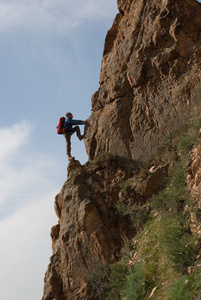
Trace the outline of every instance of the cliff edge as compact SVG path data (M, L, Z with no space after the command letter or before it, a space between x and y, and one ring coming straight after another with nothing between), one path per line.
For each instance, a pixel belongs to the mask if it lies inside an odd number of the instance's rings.
M92 97L92 112L86 132L85 143L89 161L84 165L73 159L68 166L68 178L55 200L55 211L58 217L58 224L52 227L51 233L53 253L45 277L43 300L55 300L148 299L175 299L199 299L201 276L200 266L201 233L200 176L201 172L200 153L200 98L197 87L200 83L201 73L201 4L195 0L117 0L119 11L106 37L102 61L99 88ZM184 288L180 290L180 298L175 298L174 290L176 283ZM189 298L181 298L183 292Z

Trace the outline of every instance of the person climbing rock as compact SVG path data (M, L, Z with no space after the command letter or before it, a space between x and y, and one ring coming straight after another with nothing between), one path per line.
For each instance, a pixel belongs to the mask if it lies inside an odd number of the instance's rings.
M69 161L73 158L71 155L71 135L73 135L76 131L77 136L80 141L84 138L84 135L81 135L80 129L79 126L74 126L73 128L73 125L84 125L88 122L86 121L78 120L74 120L73 117L72 113L68 112L66 114L66 118L64 124L64 134L63 134L66 140L66 152Z

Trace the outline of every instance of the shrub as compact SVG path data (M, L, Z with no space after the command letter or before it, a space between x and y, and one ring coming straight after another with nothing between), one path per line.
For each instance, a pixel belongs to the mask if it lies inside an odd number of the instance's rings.
M143 299L143 297L146 293L146 280L144 275L142 271L142 268L141 263L136 263L135 267L131 269L130 273L128 274L126 278L125 289L125 299L128 300L138 300Z
M165 231L163 237L163 241L165 245L167 257L169 257L173 264L174 269L179 272L183 274L187 273L188 267L193 265L196 255L199 250L199 244L195 243L195 238L190 231L187 225L182 221L178 218L171 219L170 215L165 224Z
M128 206L129 205L124 202L117 202L115 206L119 215L127 215L129 210Z
M126 280L126 275L127 275L129 271L128 266L125 264L125 262L121 262L121 261L116 263L112 266L112 270L109 279L109 286L110 290L107 295L107 300L118 300L122 298L124 287Z
M191 299L192 300L199 300L201 299L200 295L201 287L201 274L200 270L196 269L192 274L183 276L170 287L168 300L187 300Z
M123 262L119 262L113 265L111 274L109 280L109 284L110 290L108 294L106 299L109 300L119 300L123 298L124 296L126 300L133 300L137 299L140 300L146 293L147 284L145 276L142 270L142 266L141 263L136 263L134 267L133 268L129 270L128 266Z
M121 184L121 192L124 192L131 187L131 180L129 179L125 181Z
M156 195L155 194L152 198L152 204L155 209L160 209L161 207L163 211L169 211L169 209L172 213L177 214L179 210L183 207L185 203L189 198L188 192L186 191L185 184L185 175L183 166L182 162L177 162L170 168L169 175L169 180L168 180L166 188L161 191Z
M101 167L103 168L109 166L115 159L113 155L111 153L107 152L103 152L103 153L96 157L91 163L90 169L94 170Z
M117 202L115 206L119 215L128 216L129 216L130 220L132 224L132 228L138 230L142 229L146 222L149 217L149 206L147 205L142 206L138 207L135 206L130 203L128 204L124 202Z
M183 276L182 278L175 283L174 284L172 287L172 288L169 293L169 297L168 300L190 300L189 295L186 290L186 285L188 282L187 276Z
M98 299L96 300L101 300L105 299L105 295L107 294L109 288L108 285L108 281L110 270L108 266L106 265L101 265L97 267L96 268L96 269L92 271L92 273L86 278L88 293L90 298L88 299L94 299L92 300Z
M196 115L198 116L194 116L194 118L191 118L188 123L184 126L184 128L181 132L178 138L178 145L177 145L179 152L183 157L187 158L187 156L192 147L197 141L200 127L201 127L201 121L200 114Z

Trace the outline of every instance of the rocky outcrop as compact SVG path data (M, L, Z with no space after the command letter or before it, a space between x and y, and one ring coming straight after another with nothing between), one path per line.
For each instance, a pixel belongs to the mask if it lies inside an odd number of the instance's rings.
M108 165L106 170L95 166L81 166L78 161L72 160L68 167L68 178L61 191L56 197L55 202L55 210L59 220L59 224L53 227L51 233L53 244L53 255L45 279L45 291L43 299L83 299L86 292L86 277L102 264L113 262L119 258L123 235L128 235L129 228L129 224L124 217L120 218L114 211L114 205L118 200L118 195L121 181L135 170L131 171L130 167L126 169L119 166L118 162L110 158L110 165Z
M90 160L83 166L76 160L72 160L68 166L68 178L55 200L55 211L58 217L58 224L52 227L51 233L53 253L45 277L43 300L52 300L83 299L94 300L103 298L90 291L89 276L100 273L100 269L117 261L121 256L122 248L126 240L134 236L143 227L150 210L149 202L151 197L163 188L167 177L169 165L164 159L160 164L153 160L148 169L143 169L146 161L154 156L159 146L164 144L164 139L169 136L188 119L197 104L194 92L196 84L200 81L201 49L201 4L194 0L118 0L118 13L111 28L106 36L101 69L99 90L92 95L92 112L86 132L85 143ZM200 167L201 163L200 159L201 147L193 149L193 163L189 171L186 183L188 187L197 191L201 183ZM191 223L195 224L195 219L192 214ZM196 227L196 231L200 230L197 223L192 228ZM191 207L186 207L187 211L191 212ZM168 151L163 156L168 155Z
M106 156L94 162L81 166L78 161L73 160L69 163L68 170L68 179L65 183L61 191L55 198L55 210L60 223L52 227L51 234L53 245L53 252L48 269L45 276L45 283L43 300L56 299L54 300L79 299L99 299L94 296L91 298L87 292L88 288L87 283L87 278L103 266L117 261L121 256L121 249L126 239L133 236L138 228L139 224L135 224L136 216L141 213L148 214L149 210L146 204L151 195L158 192L163 186L167 173L167 166L162 166L151 172L146 176L146 180L140 180L138 173L138 167L127 162L118 157ZM126 205L132 204L133 215L127 211Z
M107 34L104 48L100 78L100 88L92 97L92 114L90 118L90 128L87 132L87 137L85 141L87 151L91 161L105 150L116 155L133 159L144 160L151 157L156 152L156 146L163 142L164 137L171 135L178 126L185 122L196 102L193 92L195 85L200 81L201 41L201 4L195 0L166 0L162 1L156 0L118 0L119 13L116 17L112 27Z

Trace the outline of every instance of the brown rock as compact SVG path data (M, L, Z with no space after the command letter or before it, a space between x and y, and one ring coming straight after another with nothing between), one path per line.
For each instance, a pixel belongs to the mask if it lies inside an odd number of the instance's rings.
M163 189L167 180L168 172L168 164L165 164L167 165L157 167L152 173L147 176L147 178L140 183L136 184L135 189L136 192L146 198L150 198L152 195L156 194L161 190Z
M125 239L132 237L136 229L133 218L131 227L128 208L134 208L137 214L143 211L147 204L147 214L149 209L147 202L151 196L163 188L166 178L168 165L152 168L148 174L136 180L138 170L137 164L152 157L165 138L186 121L192 111L196 106L196 100L192 93L196 84L200 81L201 72L199 65L201 58L201 4L194 0L118 0L119 13L116 17L112 27L108 32L105 43L101 69L99 90L92 95L92 113L86 131L85 143L90 162L83 166L77 161L73 159L68 163L68 178L60 192L55 199L55 211L59 220L58 224L52 228L51 232L53 253L45 277L43 300L91 299L88 294L87 281L89 274L102 265L112 263L119 259ZM188 185L198 189L201 182L201 164L200 157L200 146L192 152L193 163L188 181ZM108 151L115 156L107 158L98 156ZM192 232L198 231L197 225L191 219L191 228ZM126 204L127 211L119 212L116 205L120 203L124 209ZM122 183L130 183L122 192ZM190 206L187 213L191 211Z
M59 194L55 199L55 209L60 223L52 227L51 232L53 253L50 264L46 273L43 300L52 299L85 299L87 290L86 285L86 278L98 265L115 262L120 255L120 249L123 243L123 238L129 234L131 227L124 217L119 217L116 212L114 205L118 195L122 181L121 176L131 176L131 172L128 168L128 174L125 175L127 166L123 167L113 161L105 169L100 165L97 169L90 166L82 166L72 161L69 169L68 178Z
M144 1L140 0L118 0L118 7L120 12L117 16L112 27L109 31L106 38L102 63L99 90L92 96L92 114L90 118L90 128L87 132L85 142L88 155L91 160L105 151L124 157L140 160L145 160L151 157L165 137L172 134L176 128L185 122L192 108L196 105L196 101L192 94L195 86L200 80L201 71L199 66L201 49L201 4L194 0L167 0L163 1L155 0Z
M107 161L87 163L83 166L77 164L77 167L74 166L68 174L68 178L60 192L55 199L55 204L57 215L59 219L59 224L53 226L51 231L53 255L50 260L50 264L46 273L43 300L54 299L58 300L65 299L91 299L87 293L89 292L87 279L90 274L97 271L100 266L113 263L121 257L120 251L126 239L132 237L140 226L136 220L136 214L149 212L144 206L153 193L157 193L162 188L167 170L167 166L161 166L156 168L137 184L132 184L135 180L135 176L138 176L138 168L128 162L117 157L110 157ZM116 205L123 202L129 205L131 212L127 211L120 214ZM125 181L132 183L122 192L122 185Z
M58 224L54 226L53 226L51 230L51 237L53 241L54 243L59 236L60 226L59 224Z

